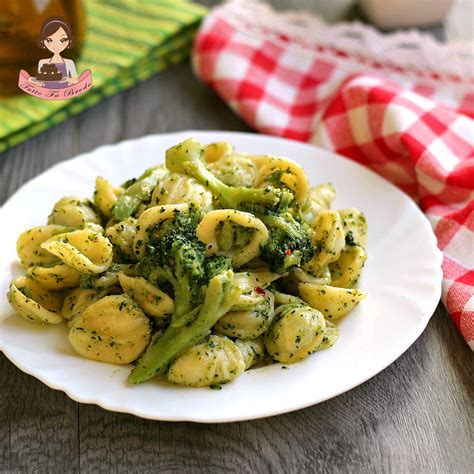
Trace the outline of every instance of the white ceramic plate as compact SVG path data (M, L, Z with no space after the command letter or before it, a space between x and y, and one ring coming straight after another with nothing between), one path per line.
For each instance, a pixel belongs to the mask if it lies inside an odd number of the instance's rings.
M424 330L439 301L441 282L441 257L428 221L412 201L384 179L355 163L315 147L287 140L259 135L227 132L198 132L194 131L151 136L103 147L55 166L23 186L4 206L1 212L2 229L0 247L2 267L0 271L0 346L7 357L23 371L34 376L50 387L64 391L75 401L97 404L106 409L158 420L213 422L245 420L284 413L327 400L360 384L381 371L406 351ZM289 157L303 166L312 184L331 181L339 192L333 208L356 207L365 213L368 221L368 260L358 286L368 292L368 298L340 323L340 338L334 346L284 370L280 363L247 372L220 391L181 387L154 381L137 386L128 385L126 378L130 369L87 360L77 355L68 343L66 326L37 326L13 314L6 297L9 281L21 272L14 249L17 236L25 229L45 223L54 202L64 195L92 196L96 176L101 175L118 184L163 160L165 149L192 135L204 143L226 139L241 150L253 153L267 153Z

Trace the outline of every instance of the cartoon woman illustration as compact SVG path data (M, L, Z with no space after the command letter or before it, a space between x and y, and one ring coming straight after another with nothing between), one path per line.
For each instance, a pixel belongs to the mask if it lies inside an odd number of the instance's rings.
M70 59L62 58L60 53L73 46L74 40L71 28L67 20L61 17L50 17L44 22L39 38L38 36L37 43L40 48L47 49L53 54L52 58L39 60L36 77L29 77L28 82L51 89L56 89L65 88L73 84L77 83L78 79L74 61Z

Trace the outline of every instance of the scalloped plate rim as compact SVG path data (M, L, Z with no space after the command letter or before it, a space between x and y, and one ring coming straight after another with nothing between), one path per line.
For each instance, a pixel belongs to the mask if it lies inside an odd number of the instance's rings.
M49 374L37 373L8 351L8 342L4 342L0 331L0 349L10 361L24 372L36 378L46 385L53 389L62 391L77 402L97 405L107 410L135 415L142 418L165 421L188 421L208 423L234 422L268 417L290 412L320 403L346 392L365 382L382 371L400 357L419 337L426 327L439 301L441 294L441 280L442 276L441 267L442 255L437 246L434 234L428 221L420 210L410 198L392 184L374 172L355 162L335 153L311 145L292 140L276 137L243 132L200 130L191 130L148 135L142 137L129 139L113 144L106 144L87 152L81 154L52 166L24 184L8 199L0 209L0 218L8 210L24 187L34 185L39 182L50 172L59 168L66 168L73 162L90 159L92 155L103 154L117 147L133 147L147 141L161 140L171 137L201 136L213 140L213 136L218 139L247 138L285 144L291 146L311 148L313 153L318 152L344 162L372 175L372 179L379 180L401 196L407 205L411 206L413 212L417 213L429 236L434 258L433 267L437 270L437 274L432 278L432 282L438 281L437 289L433 289L432 302L432 307L424 309L427 315L416 325L411 328L411 342L406 346L401 347L381 366L364 377L336 392L320 398L316 402L312 401L279 408L247 416L241 414L213 417L205 414L201 417L197 414L180 416L157 416L147 411L142 411L125 406L107 402L95 396L85 397L76 394L74 389L54 380ZM9 272L2 267L0 274L0 281L4 280Z

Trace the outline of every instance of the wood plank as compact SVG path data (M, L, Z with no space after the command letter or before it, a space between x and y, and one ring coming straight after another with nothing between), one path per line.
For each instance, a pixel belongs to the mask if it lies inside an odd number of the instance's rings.
M0 352L0 471L23 472L32 470L46 472L77 472L79 464L77 403L73 401L63 393L49 388L37 380L19 370Z

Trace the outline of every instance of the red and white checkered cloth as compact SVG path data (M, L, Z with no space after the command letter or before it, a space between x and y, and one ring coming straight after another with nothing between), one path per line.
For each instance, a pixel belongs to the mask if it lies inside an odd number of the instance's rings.
M432 224L444 257L443 301L450 315L470 346L474 350L474 123L474 63L472 50L441 45L425 36L414 33L384 36L361 24L346 24L330 27L307 15L278 14L258 2L235 0L210 11L194 42L193 63L196 74L215 89L231 108L256 129L262 132L313 143L346 156L374 170L416 199Z

